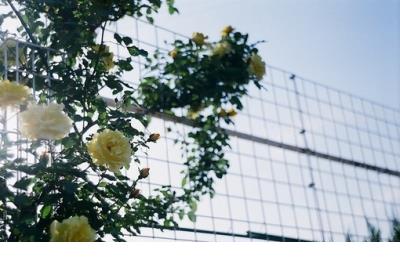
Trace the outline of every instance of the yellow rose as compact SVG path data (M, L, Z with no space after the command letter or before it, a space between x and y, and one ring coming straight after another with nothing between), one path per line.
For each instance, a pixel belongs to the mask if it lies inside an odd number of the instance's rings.
M98 53L104 66L107 71L111 70L114 66L114 64L113 60L114 56L112 52L109 51L109 47L105 45L96 45L92 47L95 52Z
M256 55L255 53L251 55L249 65L249 71L250 73L255 75L258 80L261 80L265 74L266 72L265 61L264 63L262 59L257 53Z
M87 144L88 151L94 163L100 166L104 166L113 172L118 173L122 167L129 168L131 159L132 151L129 141L122 133L118 131L114 131L107 129L95 135L93 139L89 142Z
M199 46L201 46L205 43L205 39L208 39L206 38L208 37L203 34L198 32L194 32L192 35L192 39L195 44Z
M13 39L9 38L4 41L0 46L0 64L4 64L4 52L6 49L7 53L7 64L9 67L12 66L16 66L16 64L17 50L16 52L17 41ZM19 44L18 51L18 59L19 65L22 65L26 63L26 58L25 51L26 49L23 44Z
M96 234L95 230L93 230L89 224L87 217L83 216L76 216L65 219L61 223L56 220L54 220L50 226L50 230L51 242L92 242L96 240Z
M72 121L63 111L63 106L55 103L51 103L47 105L28 105L28 109L20 114L21 131L22 135L30 139L60 139L70 132L69 131L72 125Z
M230 33L234 31L234 28L233 27L229 25L229 26L224 27L222 31L221 32L221 36L224 37L228 36Z
M231 52L232 49L230 44L229 43L224 41L216 44L213 50L213 55L221 57L230 52Z
M19 84L15 82L11 82L8 80L4 80L0 81L0 107L4 107L18 105L23 103L27 100L31 93L30 89L26 86Z

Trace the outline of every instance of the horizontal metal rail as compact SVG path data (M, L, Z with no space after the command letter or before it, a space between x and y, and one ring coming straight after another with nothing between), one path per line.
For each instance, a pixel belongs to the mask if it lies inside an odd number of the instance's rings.
M246 238L253 239L270 241L281 242L311 242L313 241L300 239L290 237L280 236L268 234L253 232L249 231L245 234L241 233L237 233L217 231L203 229L199 229L180 227L166 227L159 225L155 225L153 226L141 226L143 227L160 229L161 230L165 229L166 230L185 232L196 233L225 236L234 237Z
M304 148L283 143L260 137L241 132L236 131L228 129L224 129L228 135L247 140L267 145L300 153L312 156L319 158L341 163L385 174L400 177L400 171L393 170L386 168L373 165L366 163L348 159L324 153L312 150L308 148ZM134 106L130 106L129 111L137 113L148 114L154 117L159 118L164 120L182 124L190 126L195 126L194 122L184 117L181 117L170 114L157 112L151 112L147 110L140 107ZM109 106L114 106L116 105L114 100L107 98L103 98Z

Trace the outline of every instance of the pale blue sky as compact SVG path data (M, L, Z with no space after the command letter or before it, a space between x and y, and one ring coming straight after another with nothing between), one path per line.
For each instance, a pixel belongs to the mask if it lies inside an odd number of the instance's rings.
M400 108L400 0L245 0L175 0L182 14L171 17L163 14L157 19L156 23L179 32L190 35L194 31L201 31L211 36L216 37L222 27L227 24L231 24L239 30L250 33L252 40L268 40L261 47L262 53L268 63L288 70L303 76L339 89L353 93L389 106Z

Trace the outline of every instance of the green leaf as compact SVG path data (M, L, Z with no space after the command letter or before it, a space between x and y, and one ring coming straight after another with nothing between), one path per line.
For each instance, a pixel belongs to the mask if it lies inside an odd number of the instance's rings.
M40 215L42 216L40 217L44 219L49 217L53 211L53 207L51 205L47 205L43 207L42 207Z
M130 46L132 47L127 47L128 51L130 54L130 55L134 56L138 56L139 54L139 49L135 46Z
M132 43L132 39L129 37L123 37L122 40L125 44L126 45L128 46L129 45Z
M186 175L184 178L183 176L181 183L181 187L185 187L187 183L188 179L188 178Z
M139 49L139 54L145 57L149 56L148 55L148 52L147 51L143 49Z
M178 213L179 219L182 220L183 220L185 213L186 212L182 209L180 209Z
M64 186L65 191L70 195L72 195L76 192L78 188L78 184L73 182L66 182Z
M196 222L196 217L195 212L191 211L188 213L188 217L191 222Z
M193 200L191 200L189 204L190 209L194 212L197 211L197 202Z
M21 208L22 207L27 207L31 206L32 202L31 198L26 195L27 194L22 193L15 195L14 203L17 207Z
M61 143L63 144L64 148L69 148L73 147L76 143L76 142L73 138L69 137L66 137L62 139Z
M108 183L104 181L102 181L98 184L98 188L99 187L103 188L107 186Z
M121 44L122 40L122 37L117 33L114 34L114 39L119 43Z
M129 71L131 71L133 68L133 66L132 66L130 61L126 60L120 60L119 59L118 64L122 70Z
M14 184L14 187L19 189L26 190L33 181L33 180L34 179L25 177L21 179Z

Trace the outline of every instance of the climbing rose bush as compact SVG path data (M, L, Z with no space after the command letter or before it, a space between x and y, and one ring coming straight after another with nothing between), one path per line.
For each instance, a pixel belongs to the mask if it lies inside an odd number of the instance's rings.
M180 214L182 217L186 213L190 220L195 220L196 202L200 201L204 194L214 195L214 180L225 176L229 167L229 161L224 157L229 145L229 137L225 130L220 127L224 124L232 124L237 113L243 108L242 99L248 92L248 85L253 84L260 89L264 87L259 82L266 73L264 62L258 54L257 43L252 44L248 42L248 35L237 31L231 26L227 26L222 29L220 38L215 41L209 40L205 34L195 31L190 39L180 39L171 44L170 52L166 55L163 51L158 52L146 67L148 73L140 85L140 91L142 98L142 104L150 111L159 111L167 114L182 113L189 119L192 125L191 130L187 133L188 139L176 140L186 157L184 175L181 185L185 192L178 199L188 204L191 209Z
M160 135L154 134L148 141L149 135L142 128L150 121L147 115L125 111L132 105L138 106L134 87L123 79L127 72L131 72L136 66L134 62L141 56L144 61L148 55L147 51L136 46L131 38L117 34L109 34L109 27L122 18L139 17L152 21L155 13L165 4L171 14L177 11L171 0L136 0L102 1L84 0L60 1L0 0L2 7L11 10L0 15L0 36L5 36L7 29L4 25L21 24L17 38L23 41L9 40L0 42L0 78L8 80L0 82L1 117L19 119L21 134L17 136L10 126L0 134L0 241L103 241L106 236L115 241L124 241L126 235L139 235L143 226L167 226L176 225L176 211L181 206L176 201L176 194L170 186L162 186L152 189L150 194L142 195L136 186L140 180L149 177L149 169L143 171L137 153L145 155L150 145L155 143ZM120 169L135 165L138 169L137 173L122 174ZM116 104L109 104L101 96L105 91ZM123 58L114 56L116 48L128 55ZM8 105L13 107L13 116L8 115ZM28 87L32 87L36 90L33 96Z
M0 65L3 77L11 81L20 81L35 89L34 103L20 107L22 137L8 137L8 132L1 134L2 162L0 169L0 241L101 241L110 236L115 241L124 241L126 235L138 235L143 227L171 228L178 225L177 216L181 219L186 216L192 221L196 220L197 203L204 194L213 194L214 179L225 176L229 163L224 157L230 139L220 127L220 122L231 123L237 112L242 109L241 97L247 93L246 85L251 82L260 87L257 76L249 70L250 56L259 53L255 45L247 42L248 36L230 28L224 29L220 40L211 43L205 34L196 32L190 40L174 42L171 54L151 59L147 51L135 46L133 38L116 33L112 36L107 28L125 16L145 17L152 23L152 16L165 2L171 14L175 12L174 1L132 0L109 1L73 0L69 6L63 1L45 0L41 1L11 0L19 10L14 11L23 24L20 35L28 43L38 44L19 52L28 55L21 65ZM192 120L193 128L189 135L193 143L181 142L184 150L188 151L185 174L180 189L165 185L154 188L150 193L142 194L138 183L150 176L150 168L143 168L139 154L145 155L148 148L160 138L158 132L148 136L143 128L150 123L149 112L159 111L171 114L176 107L195 114ZM136 67L135 61L149 61L148 69L153 75L141 80L139 89L123 78ZM133 164L138 170L136 174L130 170L128 174L121 173L122 168L130 168ZM123 49L125 57L114 57L115 48ZM147 108L143 113L126 111L132 107ZM8 150L17 147L24 153L14 156ZM103 100L101 94L109 94L112 100ZM5 13L0 22L14 16ZM29 99L22 96L15 106ZM162 173L150 177L163 177Z

